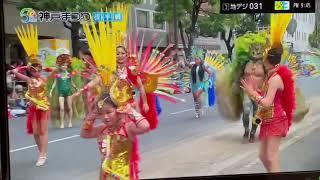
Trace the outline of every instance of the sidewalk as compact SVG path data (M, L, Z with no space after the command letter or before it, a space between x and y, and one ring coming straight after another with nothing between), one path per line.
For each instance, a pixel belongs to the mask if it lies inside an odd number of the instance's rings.
M164 147L156 151L143 153L140 168L141 166L142 171L140 174L141 178L160 178L167 177L190 176L211 175L232 174L255 173L264 172L264 168L258 159L257 160L259 143L257 142L253 144L241 144L243 129L242 125L239 121L234 123L230 123L229 127L218 132L207 132L207 135L199 137L192 137L178 143L174 146ZM309 113L302 122L295 124L291 128L288 137L282 141L280 149L282 150L298 141L316 129L320 127L320 123L316 122L320 117L317 112L320 110L320 97L312 98L312 99Z

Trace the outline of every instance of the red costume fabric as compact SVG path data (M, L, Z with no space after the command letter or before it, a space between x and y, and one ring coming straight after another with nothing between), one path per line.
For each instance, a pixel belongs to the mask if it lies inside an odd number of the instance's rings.
M267 90L268 82L270 78L276 75L280 76L283 82L284 86L284 90L277 90L274 100L273 106L269 107L259 107L257 114L257 116L261 118L262 122L260 129L259 139L261 140L269 136L275 136L286 137L288 131L291 125L296 102L295 99L295 92L293 75L289 68L285 66L280 66L265 82L265 88L262 95L266 95Z
M35 121L40 121L44 120L49 119L50 113L49 111L45 111L37 109L35 106L31 105L28 108L28 112L26 124L27 124L27 133L31 135L32 134L33 134L32 122Z
M141 111L141 113L148 121L150 126L150 130L153 130L157 128L158 124L158 118L156 104L156 98L154 93L146 93L146 97L149 108L149 110L148 112L144 112L143 107L143 100L141 96L140 95L139 107ZM128 80L133 84L134 88L139 88L139 87L137 80L138 76L139 78L139 74L135 75L127 66L127 70Z

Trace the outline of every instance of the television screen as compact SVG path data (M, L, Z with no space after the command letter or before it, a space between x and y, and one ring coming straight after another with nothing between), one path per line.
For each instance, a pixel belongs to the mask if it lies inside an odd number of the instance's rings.
M160 0L94 1L80 0L76 1L58 0L47 1L3 0L5 55L2 61L5 65L6 75L6 90L10 152L10 163L11 179L17 180L54 179L153 179L179 177L231 175L307 171L316 171L320 169L319 135L320 73L320 0L310 0L265 1L259 0L242 1L230 0Z

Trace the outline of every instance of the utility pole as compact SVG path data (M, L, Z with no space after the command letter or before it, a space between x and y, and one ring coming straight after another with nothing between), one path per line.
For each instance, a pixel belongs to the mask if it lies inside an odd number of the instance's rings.
M173 7L174 11L173 9L174 15L174 33L175 49L179 48L178 47L178 41L177 39L178 35L177 35L178 33L177 28L178 30L177 23L177 0L173 0Z

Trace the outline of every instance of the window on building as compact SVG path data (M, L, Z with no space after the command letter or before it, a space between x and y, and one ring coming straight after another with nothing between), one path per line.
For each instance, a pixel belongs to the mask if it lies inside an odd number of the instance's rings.
M150 5L153 5L153 0L150 0Z
M143 0L143 4L146 4L147 2L147 0Z
M138 27L149 28L150 28L150 27L149 18L150 20L149 12L145 11L137 10L137 23Z
M154 21L153 24L154 22L154 29L160 29L164 30L165 28L165 23L158 23Z
M154 29L158 29L165 30L165 23L164 22L162 23L157 23L155 20L156 13L151 14L153 15L152 19L153 17L153 27Z

